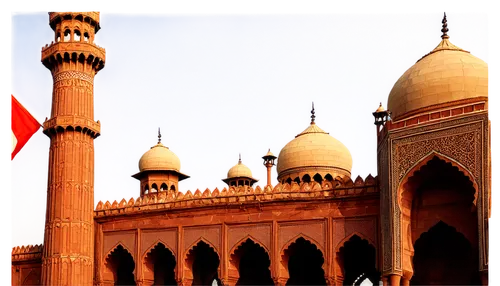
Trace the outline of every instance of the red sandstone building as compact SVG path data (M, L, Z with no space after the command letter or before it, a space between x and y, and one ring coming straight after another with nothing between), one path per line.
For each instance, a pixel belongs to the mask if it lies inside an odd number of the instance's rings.
M488 274L488 221L490 209L490 130L488 116L488 68L486 63L450 42L444 17L441 41L403 74L395 84L389 96L386 111L381 105L374 113L377 136L378 176L362 178L351 173L352 159L348 149L316 124L313 110L310 123L296 128L304 129L281 150L277 158L270 151L262 158L269 173L264 187L255 186L251 171L241 161L230 169L226 178L227 188L183 193L177 183L190 177L180 171L180 159L159 141L139 159L139 172L132 176L140 181L140 196L136 199L99 203L94 210L94 162L93 141L100 133L100 125L93 117L93 79L105 63L105 50L94 44L94 35L100 30L99 13L49 13L49 24L55 33L54 42L42 48L42 64L51 71L53 78L53 97L51 117L43 123L44 133L50 138L47 213L43 246L15 247L12 252L12 285L19 285L228 285L358 285L367 278L376 285L381 281L386 285L486 285ZM273 187L270 183L274 164L277 168L279 183Z

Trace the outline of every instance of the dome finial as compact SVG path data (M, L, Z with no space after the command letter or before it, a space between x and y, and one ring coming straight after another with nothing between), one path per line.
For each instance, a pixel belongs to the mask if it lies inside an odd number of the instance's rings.
M312 113L311 118L311 124L315 124L315 115L314 102L312 102L312 106L311 115Z
M241 158L241 153L239 153L239 159L238 164L241 164L242 163Z
M447 25L446 13L444 11L444 16L442 22L442 29L443 35L440 37L443 39L447 39L450 37L447 34L448 30Z
M160 126L158 129L158 144L160 144L161 143L161 139Z

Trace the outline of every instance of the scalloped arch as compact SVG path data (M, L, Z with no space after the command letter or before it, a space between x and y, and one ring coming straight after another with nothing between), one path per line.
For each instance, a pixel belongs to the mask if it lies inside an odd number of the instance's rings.
M126 250L129 253L134 261L135 264L136 262L136 261L132 251L128 248L120 241L118 241L115 245L108 250L104 256L104 261L103 259L104 265L106 265L106 261L107 259L114 250L118 248L117 247L121 245L125 251Z
M215 246L205 238L204 237L200 237L187 248L185 252L184 259L186 261L192 252L194 248L194 247L198 245L198 243L203 242L207 244L210 248L212 248L217 255L220 261L220 255Z
M337 253L341 250L339 249L342 248L346 242L350 240L352 237L357 236L361 238L363 240L365 240L372 246L376 249L377 249L376 244L369 238L365 235L357 231L353 231L355 232L352 232L347 236L339 242L335 248L335 253Z
M177 258L174 251L173 252L173 248L171 247L165 242L161 239L158 239L148 247L141 255L142 263L146 263L145 260L145 259L147 256L157 245L162 244L163 244L163 246L171 252L177 262Z
M474 206L477 206L477 201L479 189L476 181L471 173L467 168L457 161L437 151L433 150L425 155L408 169L399 183L397 191L397 204L401 211L401 205L402 195L404 191L404 186L412 176L430 161L435 157L441 160L451 164L453 167L457 167L459 172L460 172L470 180L472 184L475 191L474 194L474 200L473 202Z
M294 237L284 244L280 251L280 256L283 256L285 251L286 250L294 243L300 238L302 238L316 246L317 249L320 250L324 258L324 251L323 249L317 241L310 237L302 233L300 233Z
M246 236L234 244L230 251L229 252L229 257L230 257L235 254L236 250L240 248L248 239L250 240L264 249L269 256L269 254L270 252L265 245L251 235L248 235Z

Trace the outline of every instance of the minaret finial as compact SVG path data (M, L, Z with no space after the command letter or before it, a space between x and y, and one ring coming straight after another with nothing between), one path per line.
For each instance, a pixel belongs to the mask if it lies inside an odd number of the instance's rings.
M312 106L311 115L312 113L311 118L311 124L315 124L315 117L316 117L315 115L314 102L312 102Z
M160 144L161 143L161 139L160 126L158 129L158 144Z
M446 13L444 11L444 16L442 22L442 29L443 35L440 37L443 39L447 39L450 37L447 34L448 30L447 25Z

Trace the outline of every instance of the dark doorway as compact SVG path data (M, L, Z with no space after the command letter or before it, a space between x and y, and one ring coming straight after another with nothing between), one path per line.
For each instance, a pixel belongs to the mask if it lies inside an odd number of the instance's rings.
M214 281L215 280L219 286L223 286L218 276L219 258L215 250L206 243L201 240L190 252L187 259L188 263L192 265L193 281L192 285L207 285L211 286Z
M118 245L110 254L106 260L106 262L110 268L113 272L114 278L114 285L136 285L133 272L135 267L135 264L132 255L128 251L124 249L122 245Z
M288 266L289 278L286 285L326 285L326 281L324 275L324 271L322 267L324 260L322 252L312 243L301 237L291 244L285 252L285 258L288 258Z
M415 253L413 258L414 270L414 274L411 280L411 285L480 285L481 281L479 280L477 254L475 254L469 241L460 233L454 228L441 221L424 233L423 233L415 243L414 249Z
M154 285L177 285L175 278L175 274L174 270L176 265L176 261L174 256L172 252L161 243L158 243L145 258L145 262L148 267L153 270L154 276Z
M244 243L241 244L232 256L232 259L238 267L240 277L235 285L274 285L269 268L270 266L270 259L268 253L262 247L255 243L251 239L247 239Z
M376 257L375 248L366 240L361 238L357 235L353 235L340 249L338 253L338 259L344 274L344 285L359 285L367 278L375 285L379 284L380 275L376 268Z

